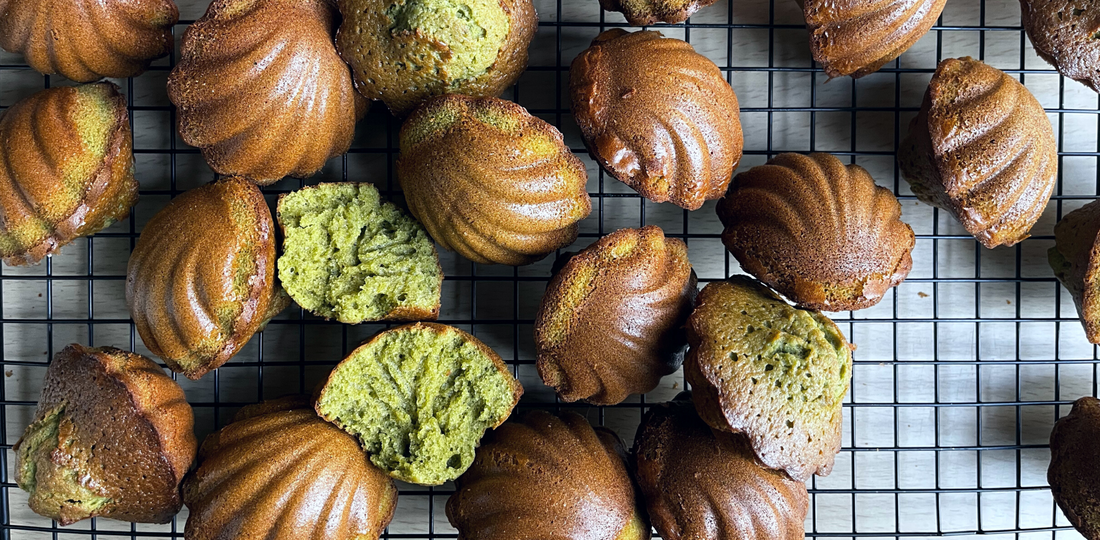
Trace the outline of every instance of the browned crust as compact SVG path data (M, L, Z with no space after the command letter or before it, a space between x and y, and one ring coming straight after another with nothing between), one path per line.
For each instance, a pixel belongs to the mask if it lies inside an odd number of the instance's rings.
M1020 0L1023 27L1037 54L1065 76L1081 83L1096 91L1100 91L1100 41L1096 38L1100 30L1100 6L1093 0Z
M1054 249L1071 265L1067 273L1064 269L1053 268L1055 275L1072 296L1089 342L1100 344L1100 274L1100 201L1094 201L1065 215L1054 227L1055 243Z
M700 9L714 4L716 0L599 0L602 10L621 12L630 26L648 26L660 22L675 24L683 22Z
M441 308L441 299L437 299L436 303L430 311L414 306L398 306L388 312L385 316L372 322L382 321L405 322L410 321L433 320L437 319ZM281 193L278 198L276 208L276 218L285 243L286 229L281 218L281 212L283 200L290 193ZM436 255L436 265L440 278L440 284L444 279L443 270L439 262L438 253L433 243L431 248ZM335 185L339 183L320 183L313 186L307 186L298 191L307 190L326 185ZM354 185L372 184L368 182L349 182ZM331 317L327 317L311 312L316 316L329 320L333 320ZM387 201L382 200L382 205Z
M1056 422L1050 437L1051 453L1052 457L1047 476L1053 498L1074 527L1088 540L1100 540L1100 445L1096 444L1100 436L1100 400L1093 397L1082 397L1075 402L1070 413Z

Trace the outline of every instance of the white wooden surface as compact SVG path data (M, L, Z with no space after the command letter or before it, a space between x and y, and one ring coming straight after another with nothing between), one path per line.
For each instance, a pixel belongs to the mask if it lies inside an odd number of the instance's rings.
M845 424L845 447L831 476L816 480L807 534L877 536L1013 531L1067 526L1044 487L1049 430L1060 411L1052 403L1095 393L1094 348L1086 342L1067 293L1058 289L1044 258L1060 206L1053 201L1028 240L1018 247L984 250L970 239L946 237L966 234L952 219L910 198L903 200L903 217L919 235L941 235L917 239L911 278L891 296L872 309L834 315L859 348ZM886 153L856 157L882 185L911 196L905 181L895 180L893 151L920 102L937 57L980 56L1002 70L1034 69L1023 81L1048 109L1082 109L1093 113L1049 114L1065 152L1097 152L1097 94L1052 72L1017 31L948 30L929 34L900 58L900 67L924 72L871 74L854 84L802 71L768 73L752 69L769 66L805 68L811 64L806 32L794 1L774 0L774 28L693 28L686 38L720 66L735 66L731 78L742 108L747 151L768 150L769 108L811 107L811 88L816 89L816 111L775 111L771 118L771 148L777 151L811 151L829 151L857 151ZM36 401L49 352L75 341L147 351L128 325L122 282L131 239L101 237L74 242L52 260L53 276L86 276L90 268L104 280L53 280L53 319L85 319L91 306L96 324L53 324L52 345L44 322L2 324L5 360L41 362L41 367L4 366L7 401ZM257 338L219 372L216 395L213 375L196 382L179 378L195 408L199 438L226 422L241 404L312 388L347 349L378 330L379 326L298 325L295 307L264 331L262 381ZM478 281L475 294L469 280L446 281L441 319L489 321L473 329L506 359L534 360L530 323L511 324L533 319L545 281L511 282L512 268L476 267L477 276L502 276L502 281ZM629 198L606 198L582 224L585 234L641 224L640 216L672 233L715 234L722 231L711 202L685 219L680 208ZM168 111L133 111L135 149L166 149L137 155L137 173L143 190L169 190L172 167L170 147L187 148L174 134ZM3 276L40 276L44 279L3 280L3 319L47 319L46 266L3 269ZM390 532L413 535L453 534L442 509L447 495L402 496ZM570 114L556 115L555 71L528 71L519 83L519 102L560 126L572 148L583 148ZM1098 186L1095 156L1063 158L1060 194L1083 197L1062 202L1063 214L1091 200ZM720 0L691 19L694 24L769 24L768 0ZM702 279L717 279L738 268L715 237L689 240L691 262ZM121 83L137 106L168 106L163 69ZM0 70L0 106L7 106L43 87L43 77L28 70ZM355 153L346 158L347 179L387 184L386 153ZM175 154L176 189L185 190L214 178L198 154ZM387 114L377 105L358 128L356 148L387 148ZM557 66L558 27L542 26L531 47L531 66ZM560 27L561 65L567 66L600 30L593 27ZM945 26L981 26L980 0L951 0L942 18ZM1015 0L986 0L984 14L986 27L1019 27L1019 7ZM603 420L630 444L641 412L638 407L603 410ZM131 219L111 227L110 232L137 231L168 199L168 195L145 195ZM20 489L7 487L13 525L50 528L50 522L30 513ZM596 0L564 0L560 21L600 22ZM526 390L525 403L554 402L529 363L517 369ZM6 444L14 443L33 414L33 406L7 405ZM130 537L131 524L102 519L94 522L100 538ZM665 401L683 389L682 374L667 377L646 401ZM472 265L451 253L441 253L447 276L470 276ZM182 536L186 508L173 526L137 525L140 532ZM200 18L207 0L180 0L183 20ZM337 157L313 181L343 179L345 162ZM553 258L518 270L520 276L547 278ZM556 1L534 0L542 21L558 21ZM582 153L590 174L589 192L600 192L602 178L592 160ZM1023 533L1025 538L1078 537L1073 531ZM12 539L54 538L53 533L15 530ZM608 176L601 186L605 193L632 193ZM763 162L767 156L745 155L740 171ZM1023 277L1025 281L975 283L976 279ZM685 38L683 27L662 27L665 35ZM0 64L22 63L17 56L0 52ZM972 450L976 446L1013 447L1021 444L1037 448ZM93 525L85 520L66 530L88 531ZM581 411L597 423L602 413L593 408ZM824 109L858 106L854 126L851 112ZM275 188L295 189L299 181L287 179ZM622 23L620 13L606 13L606 22ZM88 533L62 534L56 538L89 538ZM561 107L568 108L568 92L561 91ZM277 364L298 362L303 349L306 366ZM14 459L7 450L8 482ZM402 490L427 491L404 484Z

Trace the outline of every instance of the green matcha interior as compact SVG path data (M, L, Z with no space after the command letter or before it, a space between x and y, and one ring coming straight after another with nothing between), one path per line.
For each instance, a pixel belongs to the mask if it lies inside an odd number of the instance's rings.
M406 327L387 332L357 350L333 372L317 404L318 412L358 437L374 464L401 480L426 485L436 485L457 478L471 465L477 445L486 429L496 425L508 416L514 404L510 375L500 371L488 355L456 331L441 331L420 327Z
M443 44L449 49L449 55L444 55L445 51L440 51L435 63L447 64L453 84L482 75L493 65L508 33L510 24L509 19L498 0L407 0L390 5L385 11L391 22L390 31L393 35L419 33ZM413 71L418 71L426 66L406 66Z
M26 429L18 449L19 467L18 483L20 488L29 493L31 509L64 522L69 522L98 513L102 508L113 501L109 498L101 496L82 484L90 479L87 473L57 462L51 457L55 450L62 449L64 454L74 454L69 448L75 441L60 441L60 425L64 417L64 404L51 410L41 419L33 423Z
M325 184L288 194L279 204L279 219L285 232L284 251L278 262L279 279L291 297L305 309L322 316L350 324L382 319L396 309L411 308L432 312L438 307L441 290L442 274L434 247L422 226L391 203L382 204L377 189L369 184Z

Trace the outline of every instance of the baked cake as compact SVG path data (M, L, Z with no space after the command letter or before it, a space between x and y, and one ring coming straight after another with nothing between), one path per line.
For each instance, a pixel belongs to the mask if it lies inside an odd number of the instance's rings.
M1093 397L1082 397L1075 402L1069 415L1057 420L1050 437L1051 461L1047 476L1053 497L1073 526L1088 540L1100 540L1100 447L1096 443L1100 438L1100 400Z
M1036 53L1053 66L1064 76L1078 81L1100 92L1100 42L1097 38L1100 33L1100 6L1092 0L1021 0L1022 23Z
M179 484L195 458L196 442L193 430L193 414L182 389L154 362L137 354L109 347L89 348L73 343L57 354L47 370L44 386L34 419L14 447L16 484L28 493L31 510L66 525L95 516L135 522L168 523L181 506Z
M713 4L717 0L600 0L600 4L603 10L621 12L631 26L648 26L660 22L672 24L683 22L698 10Z
M1094 201L1065 215L1054 228L1055 245L1048 250L1048 261L1055 275L1065 288L1071 293L1088 340L1092 343L1100 343L1100 241L1100 201Z
M602 32L573 62L570 71L572 110L590 152L604 169L651 201L672 203L690 210L698 209L705 201L721 198L742 155L743 142L737 98L722 72L710 59L696 52L690 44L652 31L629 33L620 28Z
M761 283L746 276L732 276L726 280L709 283L701 292L687 326L690 347L685 364L686 379L693 389L693 400L701 417L714 429L746 435L759 459L767 467L786 471L794 480L807 481L813 474L828 475L841 445L842 423L842 401L849 388L852 364L851 349L837 325L818 312L792 307Z
M587 172L579 159L570 152L558 130L514 103L494 98L477 99L453 94L432 99L407 119L400 132L400 156L397 161L397 175L410 210L437 243L477 263L519 265L532 263L576 240L580 221L591 213L591 202L586 190Z
M728 193L718 204L717 213L725 227L722 237L724 243L744 269L802 307L832 311L863 309L878 303L889 289L901 283L912 267L911 252L915 244L915 236L910 226L900 220L901 206L891 191L876 185L867 171L858 165L845 165L833 155L818 153L809 156L783 152L763 165L737 175Z
M908 136L902 143L898 153L899 165L914 194L922 201L944 209L960 221L964 228L986 247L1011 246L1028 237L1030 228L1040 217L1052 193L1057 177L1057 149L1052 128L1043 108L1026 87L1004 72L968 57L941 61L927 89L920 112L910 123Z
M192 379L198 379L235 355L268 320L286 307L289 301L275 283L275 248L274 225L263 195L253 183L240 177L229 177L188 191L173 199L146 224L128 261L126 287L127 304L138 332L149 351L165 360L170 368Z
M649 226L639 229L622 229L600 239L569 259L549 282L534 324L538 373L568 403L580 399L598 405L617 404L631 394L645 393L655 388L662 376L670 374L680 366L686 341L683 325L691 311L697 290L697 280L687 256L687 245L680 239L666 239L660 227Z

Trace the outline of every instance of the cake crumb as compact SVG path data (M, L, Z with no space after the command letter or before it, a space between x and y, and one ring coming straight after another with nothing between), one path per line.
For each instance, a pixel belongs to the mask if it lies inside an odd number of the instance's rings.
M922 291L920 291L917 293L920 298L926 298L930 295Z

